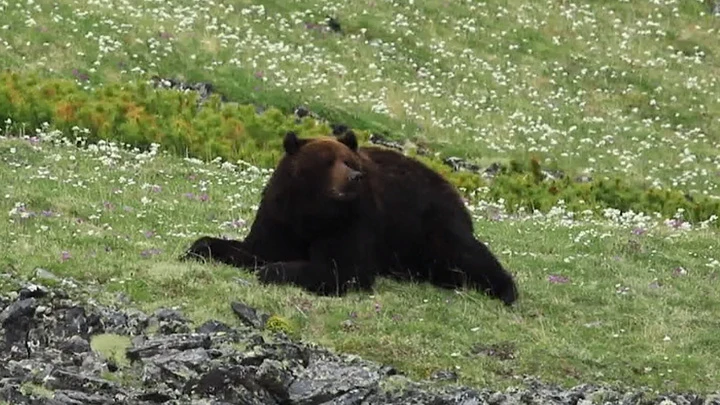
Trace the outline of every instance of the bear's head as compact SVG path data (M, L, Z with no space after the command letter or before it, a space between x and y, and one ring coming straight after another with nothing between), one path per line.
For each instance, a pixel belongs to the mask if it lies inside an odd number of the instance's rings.
M359 153L356 135L352 131L348 131L337 137L322 137L302 139L298 138L295 132L287 132L283 143L287 168L294 183L302 187L308 194L315 193L316 196L338 201L347 201L355 199L362 191L365 182L366 168L365 161Z

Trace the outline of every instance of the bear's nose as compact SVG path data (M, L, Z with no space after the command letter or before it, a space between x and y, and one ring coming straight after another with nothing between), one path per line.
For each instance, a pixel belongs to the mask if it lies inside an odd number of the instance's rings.
M348 175L348 179L351 181L356 181L361 179L363 175L360 171L352 170L351 170Z

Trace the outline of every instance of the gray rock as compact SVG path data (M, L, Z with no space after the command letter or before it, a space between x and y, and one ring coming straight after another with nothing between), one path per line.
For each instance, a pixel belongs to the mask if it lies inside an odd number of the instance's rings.
M91 347L88 341L77 335L75 335L60 345L60 349L64 351L70 353L82 353L90 351Z
M35 298L25 298L8 305L0 314L0 326L7 328L14 323L30 317L34 314L37 304Z
M33 284L28 284L26 287L22 288L18 291L18 296L20 299L31 298L40 298L48 294L48 290L39 285Z
M191 332L188 324L188 320L183 316L181 312L173 309L159 308L149 320L150 324L157 325L159 332L164 334L187 333Z
M58 390L54 392L53 400L60 404L73 405L96 405L115 404L119 403L113 399L101 395L89 394L77 391Z
M232 329L227 325L219 321L213 320L208 320L196 329L196 332L199 333L210 334L220 332L228 332Z
M315 360L306 368L297 373L295 381L290 386L288 390L290 402L303 405L320 403L329 401L354 389L361 389L376 388L380 379L380 374L372 368L364 365L341 364L320 358Z
M40 282L45 281L60 281L61 279L48 270L39 267L35 269L35 276Z
M283 335L264 337L258 329L267 316L244 304L235 303L230 308L247 316L247 326L234 327L215 321L209 321L190 332L188 322L178 310L161 309L149 316L136 310L110 308L91 303L79 303L60 291L39 285L32 287L26 285L24 290L0 297L0 331L4 339L0 339L0 400L15 404L54 404L59 405L94 404L177 404L350 405L416 404L453 405L510 405L523 403L588 405L592 403L702 405L720 405L720 393L703 398L695 395L678 393L651 396L642 390L621 390L588 384L566 389L529 379L503 392L454 386L439 387L430 382L412 381L400 375L392 368L347 355L338 355L317 346L291 340ZM113 362L90 350L89 340L97 333L115 333L130 337L131 346L124 351L129 362ZM479 351L484 355L500 356L513 351L484 345ZM434 375L434 379L454 381L458 376L452 371L442 370ZM20 389L27 384L40 385L46 392ZM166 325L157 329L150 325Z
M246 324L255 328L259 329L263 329L266 323L269 318L269 315L262 313L251 307L241 302L231 302L231 308L240 319Z
M290 387L293 382L294 378L291 371L282 362L271 359L265 359L261 365L257 369L255 373L255 378L258 384L268 391L276 398L285 403L289 398L289 393Z
M173 350L185 350L199 348L201 347L205 349L210 348L211 341L208 335L204 334L193 334L180 334L168 336L159 336L151 338L145 341L138 347L134 347L127 350L126 354L130 360L138 360L142 358L150 357L169 352Z

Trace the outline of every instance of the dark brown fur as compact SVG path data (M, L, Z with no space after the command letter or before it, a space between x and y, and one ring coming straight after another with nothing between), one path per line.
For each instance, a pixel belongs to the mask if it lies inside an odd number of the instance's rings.
M352 285L364 291L371 289L377 276L388 276L401 280L427 281L444 288L469 287L479 289L509 305L517 299L518 293L514 280L485 245L474 238L471 217L455 188L440 175L421 163L392 150L375 147L358 147L356 136L349 131L342 136L301 139L289 132L284 139L285 154L263 192L261 204L248 236L242 242L205 237L196 240L183 258L209 258L239 267L253 267L259 263L258 276L262 282L296 284L318 294L343 295Z

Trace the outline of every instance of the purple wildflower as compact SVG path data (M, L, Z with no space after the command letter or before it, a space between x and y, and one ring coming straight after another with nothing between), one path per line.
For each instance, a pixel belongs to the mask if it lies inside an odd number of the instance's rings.
M70 252L66 251L62 251L61 256L61 261L64 262L70 259L71 257L71 256Z

